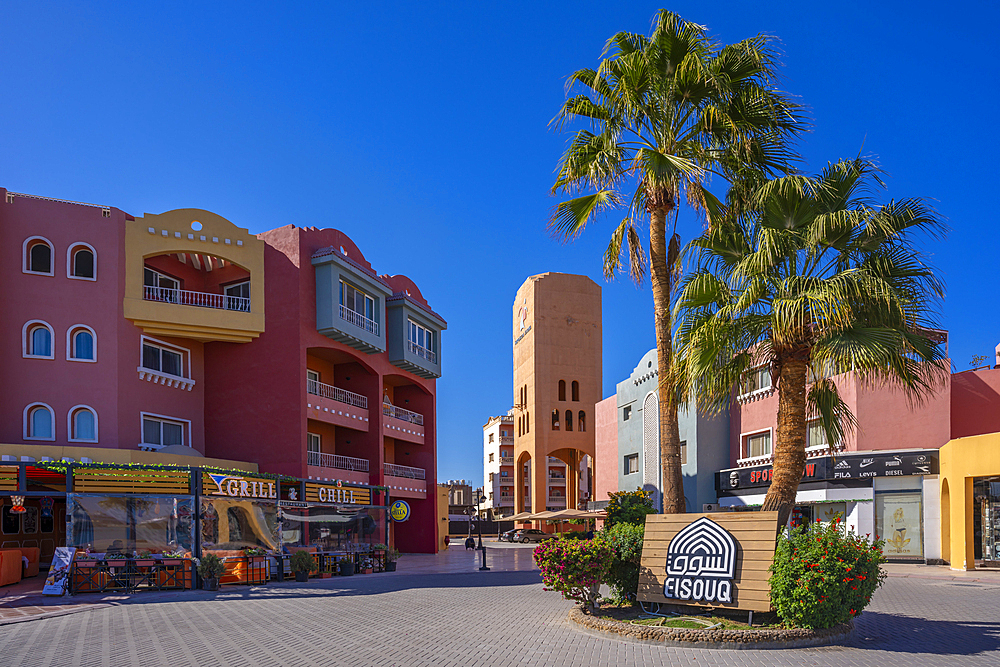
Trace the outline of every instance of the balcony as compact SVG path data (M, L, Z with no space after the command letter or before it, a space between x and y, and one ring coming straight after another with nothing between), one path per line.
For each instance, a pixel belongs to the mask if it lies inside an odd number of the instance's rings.
M513 436L501 436L499 439L500 444L513 445L514 441Z
M426 379L435 379L441 376L441 333L447 326L444 320L434 313L418 295L414 294L407 288L396 292L386 300L387 346L390 364ZM416 291L416 286L412 284L412 290Z
M504 507L512 507L514 503L513 497L501 497L499 501L499 506Z
M425 444L424 415L383 402L383 435L420 444Z
M500 461L501 465L513 465L514 463L514 457L502 457L504 456L500 457Z
M380 323L385 322L385 299L391 295L391 291L385 282L379 277L356 248L352 246L349 250L342 246L322 249L314 254L311 261L315 269L316 289L317 329L321 334L367 354L379 353L386 351L385 332ZM351 304L360 304L352 309Z
M379 337L379 327L378 323L362 314L355 311L343 305L339 305L339 311L341 319L374 335Z
M369 473L369 461L364 459L320 452L309 451L308 454L308 465L343 470Z
M123 301L124 316L149 335L178 337L208 342L250 342L264 331L263 241L208 210L181 209L157 215L151 214L125 222L125 293Z
M367 397L330 385L314 380L306 379L307 401L307 418L313 419L361 431L369 431L369 418Z
M394 497L426 498L426 473L425 469L388 463L383 463L383 472L385 479L385 485L389 487L389 496Z

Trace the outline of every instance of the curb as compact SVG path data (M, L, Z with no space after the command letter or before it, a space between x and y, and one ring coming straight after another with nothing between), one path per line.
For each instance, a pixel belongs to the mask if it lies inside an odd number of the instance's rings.
M803 629L746 631L742 630L702 630L676 629L651 626L642 626L586 615L578 606L569 611L569 619L592 634L607 638L676 647L739 650L800 648L826 645L836 643L849 637L854 629L853 622L828 629L816 630Z

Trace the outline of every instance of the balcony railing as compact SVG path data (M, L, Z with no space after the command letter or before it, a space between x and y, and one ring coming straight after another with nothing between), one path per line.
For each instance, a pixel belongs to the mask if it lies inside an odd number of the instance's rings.
M246 297L231 296L223 294L207 293L151 286L146 285L144 289L144 300L207 308L221 309L245 312L250 312L250 299Z
M389 416L418 425L424 425L424 420L423 415L398 407L392 405L388 403L383 403L383 414Z
M367 409L367 397L314 380L307 379L307 393L319 396L354 406L363 409Z
M500 457L500 463L504 465L513 465L514 461L514 457Z
M377 336L379 333L379 327L378 323L359 313L341 304L340 307L340 314L341 318L362 329Z
M411 479L426 480L426 474L425 469L387 463L383 463L383 471L385 475Z
M514 439L513 436L501 436L499 440L500 444L513 444Z
M407 342L409 351L420 357L425 359L431 363L437 363L437 357L436 353L424 347L417 344L409 340Z
M365 472L369 472L369 461L364 459L320 452L308 451L308 465L352 471Z

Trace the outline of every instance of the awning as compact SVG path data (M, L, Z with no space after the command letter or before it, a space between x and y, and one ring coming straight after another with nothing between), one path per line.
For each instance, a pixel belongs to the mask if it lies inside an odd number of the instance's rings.
M509 517L502 517L499 521L505 521L526 522L530 521L532 516L531 512L522 512Z

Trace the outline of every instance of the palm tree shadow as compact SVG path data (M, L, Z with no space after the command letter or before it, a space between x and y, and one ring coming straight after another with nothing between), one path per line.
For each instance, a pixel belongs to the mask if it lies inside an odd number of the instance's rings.
M1000 622L970 621L941 621L867 611L857 619L855 633L842 645L869 650L880 650L900 653L954 655L976 655L1000 650Z

